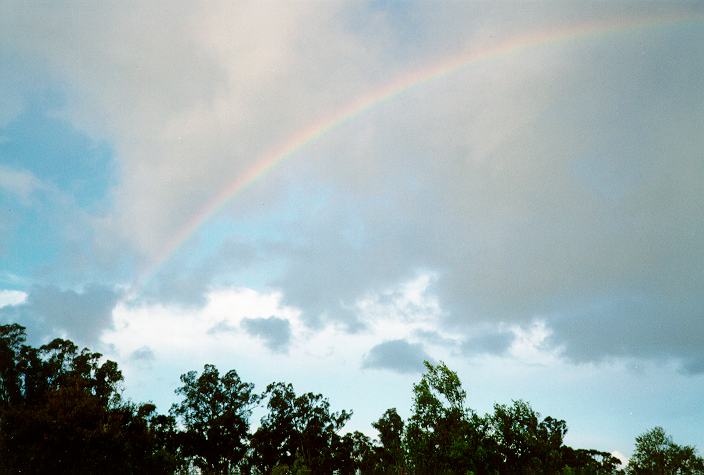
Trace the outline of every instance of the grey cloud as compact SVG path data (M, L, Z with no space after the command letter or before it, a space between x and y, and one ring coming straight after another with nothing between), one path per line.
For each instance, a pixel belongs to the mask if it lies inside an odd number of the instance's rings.
M458 345L458 340L446 337L435 331L429 330L417 330L412 333L414 337L430 344L432 344L447 347L452 347Z
M144 346L137 349L130 354L130 359L135 361L146 362L150 362L155 359L155 355L153 351L148 346Z
M242 320L241 324L245 331L251 335L261 338L266 346L271 350L277 352L283 352L287 351L291 340L291 331L290 324L288 320L271 316L267 318L246 318Z
M509 331L492 331L471 335L462 342L461 349L464 354L481 354L485 353L492 354L501 354L507 351L514 339L514 334Z
M424 360L432 361L432 359L424 350L421 344L414 343L410 343L404 340L391 340L379 344L373 347L364 358L362 364L363 368L385 369L401 373L414 373L422 371Z
M303 309L303 319L312 326L317 326L329 321L345 324L352 331L362 328L365 324L350 308L367 291L390 287L415 276L420 263L426 262L428 255L423 256L423 245L416 241L417 236L411 224L407 223L395 199L373 195L366 198L360 196L336 197L312 219L301 217L288 232L301 236L300 242L292 246L288 254L288 264L283 275L274 281L274 285L283 288L285 303ZM383 216L369 216L371 209L365 207L375 200L385 203ZM357 223L348 221L351 215L363 220L361 230L356 229Z
M492 354L503 354L509 349L515 337L512 331L496 329L491 326L484 325L481 330L473 329L467 330L466 336L459 335L457 338L451 338L444 336L437 331L427 330L417 330L412 333L414 337L428 344L441 346L447 349L455 349L465 355Z
M148 303L163 302L180 305L184 307L202 307L206 302L206 293L215 284L223 285L222 277L227 276L233 272L243 272L256 262L260 253L258 245L237 239L229 239L220 245L212 255L201 261L194 264L176 258L167 263L160 272L158 278L153 279L146 287L141 290L139 301Z
M564 348L565 356L577 362L590 361L616 357L632 357L678 361L682 372L689 374L702 374L704 370L701 341L704 334L703 300L685 296L687 292L680 297L673 295L668 299L656 296L615 296L605 298L582 311L561 315L547 321L554 333L551 342Z
M698 357L687 359L682 363L681 367L681 371L686 374L695 375L699 375L704 374L704 358L696 356Z
M547 47L524 51L507 61L470 67L421 90L413 90L349 127L314 153L316 170L309 170L311 187L335 183L341 196L330 195L325 209L296 223L310 239L300 245L280 283L289 302L319 315L337 315L335 309L376 288L384 288L409 278L419 268L438 272L435 288L450 328L469 336L475 324L526 323L537 317L563 315L551 324L556 341L564 342L569 357L592 361L611 356L683 359L692 370L704 355L701 321L704 256L704 220L699 218L704 205L704 170L701 158L704 141L695 124L704 123L704 91L696 84L704 72L704 61L695 60L677 44L697 45L698 58L704 58L704 30L640 30L635 38L624 35L578 42L566 49ZM648 296L636 311L598 313L589 310L611 293L625 299ZM466 349L502 350L510 338L496 334L492 341L469 341Z
M207 334L211 335L215 335L225 333L232 333L237 331L237 327L223 320L214 325L207 330Z
M61 289L52 286L36 287L30 290L25 303L0 309L0 318L7 322L12 321L27 326L28 336L33 341L43 342L48 339L65 335L81 344L90 345L97 343L101 333L113 325L112 310L117 302L118 296L112 289L98 285L87 286L82 292Z

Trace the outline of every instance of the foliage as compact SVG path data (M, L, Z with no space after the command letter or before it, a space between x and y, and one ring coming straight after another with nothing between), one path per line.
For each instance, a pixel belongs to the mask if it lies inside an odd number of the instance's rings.
M342 438L338 433L352 415L349 411L331 412L328 400L319 394L307 393L297 396L291 384L273 383L267 387L264 396L267 400L268 413L262 419L259 427L252 437L253 463L266 474L278 465L294 466L296 461L315 473L330 473L344 465L344 461L335 456L343 442Z
M563 440L567 430L565 421L547 417L541 421L540 414L533 410L528 403L518 400L509 405L495 404L494 413L487 418L490 433L495 442L502 467L512 467L513 471L523 473L538 473L544 471L556 474L563 466L562 454Z
M483 437L480 420L470 410L465 408L466 394L456 373L448 368L443 362L435 365L425 361L426 372L418 383L413 386L414 401L412 414L408 422L405 437L408 468L417 473L463 473L481 470L485 464L482 453L477 450L482 444Z
M206 364L201 374L191 371L181 376L182 386L175 391L184 398L180 403L172 405L171 414L182 422L185 428L181 436L181 446L184 456L194 458L195 465L206 473L229 473L244 460L248 446L249 417L259 398L253 393L254 386L250 383L242 382L236 371L231 370L221 377L215 366Z
M404 448L403 443L404 423L394 407L384 412L384 414L375 422L371 424L378 431L380 445L376 450L375 470L380 473L386 471L394 473L398 473L403 472L404 466Z
M425 363L426 371L414 386L411 416L405 422L394 408L386 410L372 426L378 433L376 441L360 431L341 433L353 413L346 411L332 411L328 399L316 393L297 394L289 383L273 383L260 395L232 369L222 376L215 366L206 364L200 374L192 370L181 376L181 386L175 390L182 400L172 406L170 414L159 414L154 403L136 404L121 398L122 375L116 363L62 338L36 348L26 344L25 328L18 324L0 325L0 473L160 473L343 474L524 474L603 475L620 473L620 461L607 452L568 447L563 442L568 429L564 420L541 415L526 402L518 399L508 404L495 404L491 413L482 417L467 407L467 395L457 374L442 363ZM637 437L635 450L626 471L632 474L704 474L704 462L693 447L679 445L659 426ZM259 405L265 412L254 434L249 429L253 410Z
M564 465L562 470L565 475L572 474L583 474L594 475L622 473L619 469L621 462L619 459L607 452L588 449L574 449L563 445L562 450L562 458Z
M683 446L676 444L663 428L658 426L636 437L635 450L629 462L628 469L629 474L667 475L684 474L704 474L704 460L696 455L695 449L690 446Z
M0 407L7 407L10 405L18 403L22 398L21 379L19 372L20 369L18 363L19 355L23 348L24 343L26 339L25 330L21 325L16 324L0 326Z
M53 473L84 473L89 472L128 473L146 469L154 473L169 472L172 466L156 448L151 415L154 409L152 405L137 406L122 401L118 387L123 377L115 362L102 360L102 356L86 349L79 351L77 346L68 340L56 339L38 348L25 345L25 329L18 325L2 325L0 332L0 472L42 473L49 470Z
M354 431L346 434L335 444L335 453L333 456L335 460L336 470L338 474L355 474L358 470L362 473L373 473L377 466L376 456L372 442L368 436L358 431Z

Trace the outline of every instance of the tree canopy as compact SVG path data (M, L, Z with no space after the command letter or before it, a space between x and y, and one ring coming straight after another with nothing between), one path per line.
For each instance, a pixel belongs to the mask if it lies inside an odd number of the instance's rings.
M68 340L56 339L38 348L26 345L25 329L18 325L2 325L0 329L0 470L4 473L41 473L50 469L52 473L88 473L92 472L125 473L147 470L153 473L170 473L173 467L170 455L159 449L154 408L152 404L138 405L121 400L120 385L123 378L116 363L86 349L79 351L77 346Z
M270 384L264 393L267 404L268 413L262 418L260 426L253 435L251 445L255 462L263 471L267 472L277 467L291 467L296 465L316 473L330 473L339 468L340 460L335 455L343 441L339 433L353 413L347 411L331 412L329 401L320 394L306 393L297 396L292 385L278 382Z
M628 474L668 475L687 474L704 474L704 460L696 455L696 450L691 446L677 445L662 427L657 426L635 438L635 449L628 465Z
M232 370L221 376L215 366L206 363L201 374L191 371L181 376L182 385L175 392L184 398L181 402L172 406L171 414L182 422L185 429L181 437L184 456L193 458L194 464L203 471L215 473L229 473L243 461L248 449L249 421L252 411L259 398L254 393L254 384L242 382L236 371Z
M405 422L394 407L387 410L371 426L377 435L343 431L353 412L333 409L329 400L319 393L297 393L290 383L273 382L260 394L233 369L222 374L214 365L204 364L202 372L190 371L182 375L175 393L180 397L167 414L159 414L154 403L136 403L123 399L121 387L124 378L116 363L62 338L36 348L26 344L25 327L0 324L0 473L71 473L338 474L614 474L618 473L659 475L704 474L704 462L692 446L678 444L659 426L636 437L634 453L625 469L611 453L565 446L566 421L540 414L523 399L495 405L490 413L481 416L468 406L467 394L457 374L443 363L425 362L425 371L412 389L412 410ZM251 420L255 409L264 413L256 424Z

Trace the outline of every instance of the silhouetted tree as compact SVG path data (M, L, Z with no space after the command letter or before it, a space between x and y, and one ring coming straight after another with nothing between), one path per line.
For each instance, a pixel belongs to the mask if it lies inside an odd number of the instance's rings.
M174 404L171 409L172 415L182 422L185 429L181 437L181 447L184 456L193 458L194 464L204 473L229 473L241 463L246 456L250 415L259 398L253 393L254 384L242 382L236 371L231 370L221 377L215 366L206 364L200 376L196 371L191 371L181 376L182 385L175 392L184 398L180 403Z
M621 462L619 459L607 452L588 449L575 449L565 446L562 449L562 460L563 466L562 470L564 475L604 475L621 474L624 472L619 469Z
M414 473L462 473L481 470L485 462L479 458L486 456L478 451L482 445L483 436L480 421L465 405L466 394L456 373L448 368L443 362L435 365L425 361L426 371L419 382L413 386L414 401L412 414L408 421L405 440L410 468Z
M334 464L336 472L342 475L351 475L356 473L369 474L374 473L376 468L376 454L370 438L364 434L358 431L354 431L343 436L335 443L334 454Z
M540 414L532 409L528 403L518 400L509 405L495 404L494 413L488 417L491 436L496 441L496 445L502 464L507 469L501 473L555 473L561 470L563 466L562 453L563 440L567 430L565 421L555 419L549 416L541 420Z
M253 462L260 471L268 473L280 466L292 467L296 465L299 470L309 470L316 474L328 474L339 468L341 461L338 450L343 440L338 433L352 415L349 411L331 412L328 400L319 394L307 393L297 396L291 384L273 383L267 387L264 396L267 400L268 413L261 419L260 426L252 436Z
M361 432L339 433L352 415L347 411L332 412L328 400L318 393L296 394L290 384L271 383L262 396L255 395L252 384L243 382L233 369L222 376L213 365L205 365L202 374L191 371L181 376L181 385L176 391L183 399L172 406L170 415L159 414L152 403L136 404L121 398L122 375L116 363L86 349L81 350L69 340L56 339L38 349L26 344L25 329L20 324L0 325L0 473L163 473L244 473L288 475L319 474L524 474L613 475L621 473L619 460L607 452L571 448L563 444L567 429L565 421L548 416L544 418L525 401L494 405L493 412L481 417L466 406L466 394L456 373L443 364L425 363L426 371L413 387L413 413L405 424L394 408L388 410L371 426L378 431L378 443ZM627 469L628 473L653 475L704 474L704 462L693 447L675 444L662 428L657 427L637 437L635 450ZM265 399L267 411L254 435L249 433L249 419L255 406Z
M631 474L664 475L687 474L704 474L704 460L696 455L695 449L690 446L683 446L676 444L663 428L658 426L636 437L635 449L627 467L627 472Z
M169 472L169 467L154 449L153 436L145 414L154 411L150 406L138 406L123 402L118 389L123 377L115 362L103 360L100 354L84 349L79 351L77 346L68 340L56 339L38 349L24 344L26 330L18 325L0 326L0 399L0 470L11 473L96 473L134 473L147 470L153 473Z
M18 402L21 398L21 385L19 367L19 356L26 339L25 328L17 324L0 325L0 408L5 407Z
M380 445L377 449L377 461L375 470L380 473L386 472L391 473L402 473L405 465L404 458L403 435L404 423L395 408L390 408L376 421L371 424L378 432Z

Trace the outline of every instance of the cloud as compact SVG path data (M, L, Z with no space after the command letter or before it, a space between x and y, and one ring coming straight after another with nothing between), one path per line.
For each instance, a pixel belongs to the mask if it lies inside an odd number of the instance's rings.
M217 323L208 329L207 332L208 335L215 335L223 333L231 333L237 331L237 327L228 322L223 320Z
M404 340L391 340L379 344L375 346L367 353L363 359L362 368L385 369L401 373L414 373L422 371L423 367L423 361L427 360L432 362L432 358L423 349L422 345L414 343L410 343Z
M448 348L454 347L458 345L458 340L443 335L438 331L422 329L418 329L412 332L412 336L423 341L433 345L440 346Z
M130 359L135 361L150 362L154 360L155 356L154 352L148 346L143 346L131 352Z
M76 341L80 344L93 345L97 343L102 332L111 328L113 324L112 311L118 300L118 295L112 289L98 285L91 285L79 292L72 290L65 290L52 286L36 287L31 289L22 303L0 308L0 319L6 322L16 322L26 326L28 330L28 336L31 340L43 343L45 340L57 337L65 337Z
M580 362L619 357L636 357L679 361L681 370L688 374L704 374L704 361L700 341L704 331L701 299L682 288L668 296L657 294L608 298L593 304L581 313L563 315L547 321L554 333L550 339L552 343L563 348L564 355L574 361Z
M24 204L28 203L30 196L36 191L42 188L41 181L31 173L25 170L20 170L2 165L0 165L0 190L16 196Z
M246 332L253 336L261 338L266 346L271 350L277 352L284 352L288 349L291 339L291 326L288 320L272 316L267 318L245 318L240 322Z
M501 354L506 352L510 347L516 336L512 332L504 330L493 331L479 333L471 336L464 340L461 345L462 352L469 355L486 353L493 354Z
M62 5L27 8L19 4L5 8L1 42L25 54L67 85L68 102L64 114L82 130L110 141L116 147L121 175L115 191L115 229L139 251L151 257L216 194L268 151L269 146L295 132L304 123L311 122L352 95L363 92L374 75L378 45L338 21L348 5L334 2L301 5L216 2L204 10L185 3L162 2L146 6L97 5L91 8ZM118 79L112 72L123 71ZM51 31L52 41L45 40Z
M704 374L704 358L697 355L683 361L681 367L681 371L686 374L695 375L699 375Z
M470 347L504 348L508 336L498 334L484 342L469 338L478 326L505 328L543 318L555 341L574 361L597 361L607 357L680 358L695 370L704 353L692 340L701 333L704 248L702 140L698 126L704 119L702 28L669 24L528 47L466 66L369 109L296 153L227 206L217 218L235 227L253 216L267 213L270 238L245 264L262 272L277 263L266 284L281 290L283 303L302 310L305 323L320 330L332 322L361 333L374 317L355 306L360 300L429 270L435 276L431 286L443 327L470 339ZM289 136L332 115L352 98L367 95L392 79L471 48L482 49L518 35L569 30L569 25L598 19L614 23L659 13L684 12L683 6L532 4L523 7L453 3L440 11L426 2L415 2L403 16L367 3L214 3L204 10L186 4L95 5L90 8L52 4L29 8L19 2L4 9L0 39L66 85L66 107L60 112L78 128L113 144L119 171L102 231L105 241L122 240L149 262L226 186ZM194 265L193 279L174 272L157 278L154 294L163 302L180 295L196 303L239 257L230 256L220 264ZM397 296L386 295L395 307L419 314L427 310L398 304Z
M320 153L312 183L336 184L342 195L329 196L325 209L303 219L303 241L280 283L290 304L333 318L339 305L369 291L406 278L422 267L437 272L433 287L445 317L445 326L467 336L476 325L522 325L543 317L570 358L600 362L604 357L677 358L689 361L704 354L692 341L704 333L701 322L704 251L704 226L697 210L704 207L704 170L696 157L704 143L691 124L704 121L704 93L694 85L704 66L672 50L675 43L702 39L702 29L674 28L639 31L634 39L618 34L611 38L525 50L505 61L489 61L409 94L347 128ZM649 296L638 311L595 313L590 308L607 299L636 299ZM498 336L489 346L505 347L510 335ZM669 70L668 79L649 72Z
M227 355L235 347L240 351L259 354L262 345L246 331L240 331L241 322L247 319L255 320L254 329L265 331L271 314L276 316L272 325L277 336L285 336L276 320L291 322L291 327L300 326L297 322L298 311L281 305L281 294L274 292L259 292L252 289L228 287L209 291L206 297L206 305L201 307L142 302L120 303L114 310L114 326L103 334L101 341L107 345L118 349L121 358L127 358L142 347L148 347L166 361L183 358L187 354L189 362L196 358L210 359L213 354Z
M12 306L19 305L25 302L27 298L27 294L25 292L14 290L0 290L0 308L8 306Z
M146 302L174 303L184 306L203 306L206 302L206 294L216 283L222 287L223 275L225 279L233 272L246 272L258 258L260 251L258 245L234 238L228 238L218 246L213 253L196 262L188 260L189 255L184 259L175 258L168 262L160 269L158 274L143 286L139 296L141 301Z

